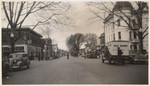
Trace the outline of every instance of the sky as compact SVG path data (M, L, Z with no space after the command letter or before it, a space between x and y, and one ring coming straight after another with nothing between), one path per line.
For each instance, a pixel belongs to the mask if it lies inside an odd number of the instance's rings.
M73 18L73 19L75 23L75 27L72 27L68 29L66 28L63 29L63 31L59 30L53 30L52 38L55 39L58 44L58 47L63 49L67 49L65 41L67 37L71 35L71 34L80 33L86 34L87 33L94 33L99 37L100 35L103 31L103 26L102 28L103 24L101 22L97 22L92 24L91 25L88 18L90 18L92 16L91 13L88 12L88 8L85 4L84 2L78 2L74 3L74 8L70 14L71 18Z
M48 37L44 34L46 33L43 33L41 29L46 29L46 28L50 29L50 33L49 35L53 42L53 44L58 44L58 48L62 49L67 50L66 42L66 38L68 38L71 34L80 33L86 34L87 33L94 33L99 37L103 32L103 24L102 22L104 21L98 21L94 23L90 24L90 22L89 18L90 18L94 15L89 12L89 9L85 2L70 2L72 3L72 7L71 11L69 11L67 15L71 18L72 18L72 20L74 27L68 27L70 28L63 27L58 29L56 28L52 28L48 26L39 26L39 27L34 29L34 30L42 35L44 36L42 37ZM25 26L33 24L34 26L35 22L35 18L37 22L38 18L37 20L36 16L32 15L28 17L23 24L23 26ZM47 15L49 14L42 12L41 13L41 14L46 16ZM6 27L6 25L3 21L2 26L2 27Z

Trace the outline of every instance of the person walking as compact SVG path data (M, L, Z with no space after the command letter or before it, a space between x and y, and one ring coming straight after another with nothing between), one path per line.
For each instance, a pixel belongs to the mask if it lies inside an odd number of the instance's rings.
M69 53L67 53L67 59L69 59Z

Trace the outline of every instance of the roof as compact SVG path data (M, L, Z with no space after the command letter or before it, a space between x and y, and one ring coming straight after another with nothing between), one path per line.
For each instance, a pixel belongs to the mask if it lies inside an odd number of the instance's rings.
M99 38L104 38L105 34L103 33L102 33Z
M115 4L112 10L112 12L120 10L132 10L133 8L133 7L130 2L126 1L123 2L123 1L119 2L115 2L117 3ZM113 18L113 13L110 13L105 19L103 23L105 23L112 18Z
M130 2L126 1L122 2L116 2L116 3L112 11L123 10L127 9L128 10L134 9L133 8L133 7Z
M23 31L29 31L34 34L40 37L41 37L43 36L32 29L28 27L24 27L26 28L21 28L20 30ZM3 31L8 29L6 28L2 28ZM14 29L17 31L19 31L19 30L19 28ZM9 32L11 29L12 28L8 28Z

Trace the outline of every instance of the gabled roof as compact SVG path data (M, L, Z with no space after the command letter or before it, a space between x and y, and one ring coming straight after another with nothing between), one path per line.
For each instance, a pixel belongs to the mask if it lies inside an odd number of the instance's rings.
M123 10L127 10L125 9L129 10L133 9L133 7L130 2L126 1L122 2L116 2L116 3L112 11Z
M123 2L123 1L119 2L116 2L116 3L113 8L112 11L112 12L122 10L132 10L133 8L133 7L130 2L126 1ZM105 19L103 23L107 23L105 22L109 21L109 19L113 18L113 13L110 13Z

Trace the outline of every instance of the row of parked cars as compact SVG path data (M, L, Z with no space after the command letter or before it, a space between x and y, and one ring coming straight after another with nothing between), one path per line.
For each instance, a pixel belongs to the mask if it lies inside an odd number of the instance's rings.
M140 52L134 55L130 55L130 54L127 56L121 56L121 59L118 59L116 54L116 56L113 56L109 53L101 52L103 53L97 53L93 51L90 51L86 53L84 57L87 58L94 58L95 59L99 57L100 56L102 60L102 63L104 63L104 61L108 61L110 64L111 62L125 64L127 62L131 64L134 63L148 63L148 53L143 54L141 53Z
M3 54L2 65L2 72L4 75L8 73L10 71L16 69L21 70L25 68L29 69L30 67L30 60L26 53L13 53L8 56L4 55Z

